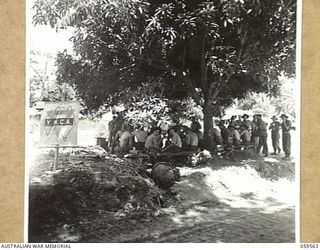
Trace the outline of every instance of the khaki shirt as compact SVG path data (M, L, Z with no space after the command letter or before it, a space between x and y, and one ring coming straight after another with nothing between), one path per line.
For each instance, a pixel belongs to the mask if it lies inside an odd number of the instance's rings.
M232 133L233 140L234 139L238 141L240 141L240 134L238 130L234 130Z
M182 142L180 137L177 133L173 133L171 140L171 143L178 147L182 147Z
M149 149L152 148L159 148L159 144L158 137L153 134L152 134L148 136L145 142L145 148Z
M251 140L249 131L247 130L243 130L240 135L243 141L249 142Z

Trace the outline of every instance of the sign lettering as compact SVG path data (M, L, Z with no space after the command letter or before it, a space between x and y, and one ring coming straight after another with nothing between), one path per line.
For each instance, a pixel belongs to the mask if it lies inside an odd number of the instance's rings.
M55 119L45 119L45 126L69 126L74 124L74 118L59 118Z
M77 129L79 120L80 102L64 101L66 102L44 102L44 109L41 118L40 132L41 138L41 144L46 144L73 145L77 145Z

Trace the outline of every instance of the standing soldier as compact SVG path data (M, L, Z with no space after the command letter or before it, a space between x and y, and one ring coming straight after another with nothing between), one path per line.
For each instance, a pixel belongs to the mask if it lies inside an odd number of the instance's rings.
M236 115L232 115L230 119L229 125L233 125L233 126L237 127L236 117L237 119Z
M261 116L262 116L261 114L257 114L258 122L258 128L259 140L259 144L257 150L258 154L260 151L262 146L263 148L263 153L265 156L266 157L268 156L268 152L267 137L267 124L262 120Z
M281 117L282 121L283 121L281 125L282 131L282 136L283 150L285 153L285 157L282 159L290 159L291 151L291 138L290 131L292 127L291 126L291 122L292 121L288 120L288 116L284 114L282 114Z
M218 125L218 127L219 127L224 147L228 148L232 147L232 145L233 141L232 143L233 137L232 139L232 134L229 129L228 129L224 126L225 122L222 120L221 120Z
M239 131L238 131L234 125L229 125L228 128L231 133L232 137L232 140L233 146L238 147L240 146L241 139Z
M256 153L258 153L257 149L259 144L259 139L258 124L258 120L256 115L253 115L253 119L251 123L251 142L253 145L255 154Z
M279 130L280 132L280 122L277 121L277 117L275 116L272 117L272 122L269 127L269 130L271 130L271 134L272 144L274 150L275 151L271 154L274 155L280 154L281 151L279 143L280 135Z
M115 136L117 132L116 123L116 116L114 115L112 120L108 123L108 137L109 145L108 145L110 149L112 154L114 153L114 144Z
M251 141L250 133L246 124L242 124L240 127L240 132L241 144L247 147L248 146L250 145L250 139Z
M243 125L245 125L246 126L249 133L251 136L252 129L252 125L250 121L248 120L249 116L250 115L245 114L243 116L242 114L242 119L243 119L240 126Z

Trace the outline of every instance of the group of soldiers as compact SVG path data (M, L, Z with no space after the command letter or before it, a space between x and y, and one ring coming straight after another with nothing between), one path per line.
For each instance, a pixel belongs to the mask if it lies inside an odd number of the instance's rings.
M281 153L280 140L280 132L282 129L282 149L285 155L282 159L290 159L291 151L291 136L290 132L293 128L291 122L286 114L282 114L280 117L283 122L279 122L277 116L272 116L272 121L269 126L263 119L261 114L254 114L252 120L249 120L249 115L245 114L236 120L236 116L232 116L227 125L225 121L221 120L218 122L219 132L214 129L214 138L222 137L223 144L228 147L239 147L243 146L248 147L252 146L256 154L260 154L261 150L265 157L267 157L269 153L268 146L268 132L270 129L273 149L272 155L277 155ZM216 140L219 145L219 139L216 139Z
M109 147L112 153L116 153L123 154L127 153L131 150L136 150L154 152L168 152L175 153L183 150L190 151L197 151L199 148L200 142L203 138L203 135L201 131L201 126L199 122L195 120L192 122L191 127L178 125L179 124L172 124L168 129L164 128L165 124L161 122L147 130L141 125L132 126L131 123L124 120L122 115L118 113L118 116L114 116L113 119L109 123Z
M162 126L161 122L151 128L147 131L144 127L138 125L134 127L130 122L125 121L122 115L118 113L109 124L109 147L112 153L126 154L131 150L136 150L154 152L170 152L174 153L182 151L195 151L206 148L209 145L204 145L204 139L200 124L196 118L191 118L191 124L188 126L177 124L173 124L166 129ZM291 123L287 115L283 114L280 117L283 122L279 122L276 116L272 116L272 121L269 126L263 119L261 114L254 114L252 120L249 120L249 115L245 114L240 117L233 116L228 120L218 120L213 128L208 134L212 152L216 152L219 145L224 149L241 148L252 148L258 155L262 149L263 156L268 156L269 152L267 142L269 129L271 132L273 151L272 155L277 155L281 153L280 140L280 132L282 129L282 148L285 154L284 159L290 159L291 151L291 139L290 130L293 129Z

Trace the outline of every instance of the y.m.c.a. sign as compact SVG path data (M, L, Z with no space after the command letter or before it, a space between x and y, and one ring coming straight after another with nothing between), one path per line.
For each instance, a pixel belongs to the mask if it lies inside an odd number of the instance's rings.
M50 144L69 145L77 145L77 129L80 106L79 102L45 102L44 105L44 109L41 118L41 127L40 131L41 137L41 143L46 145Z

